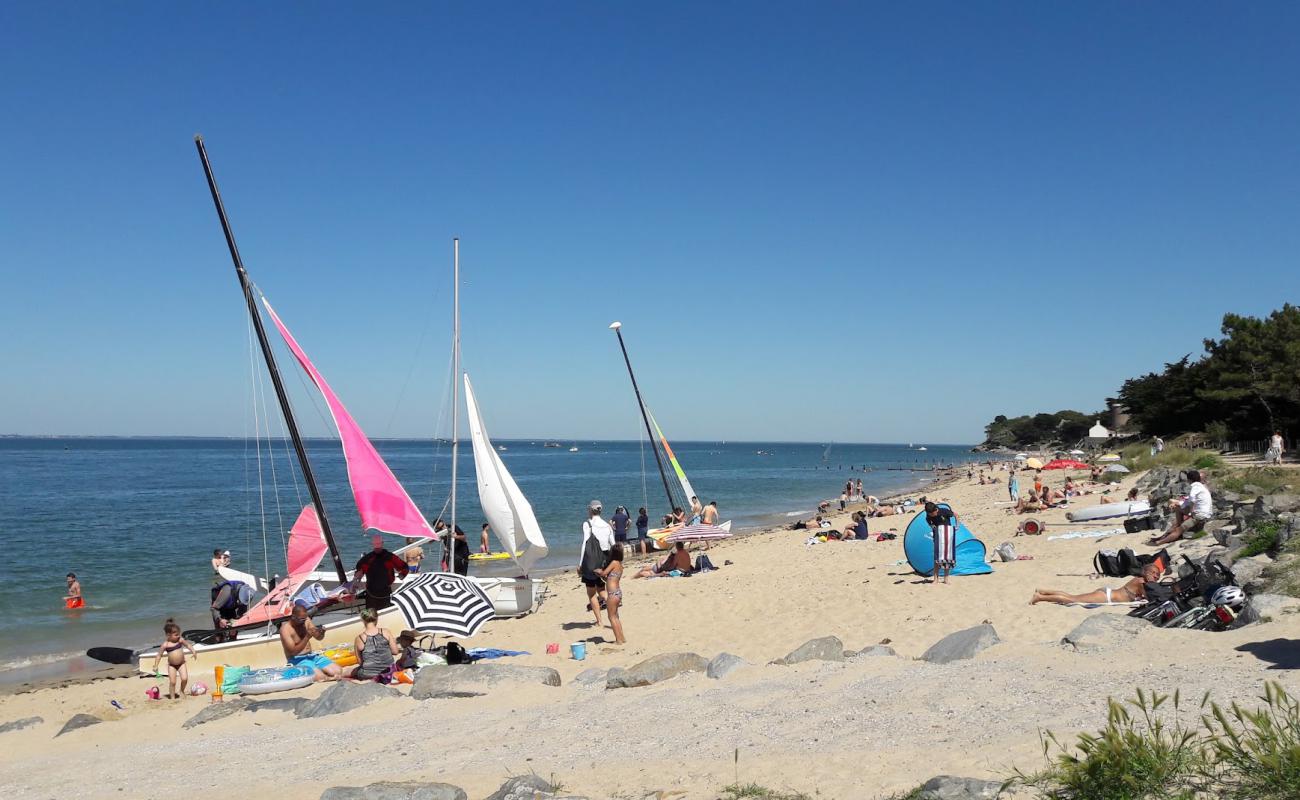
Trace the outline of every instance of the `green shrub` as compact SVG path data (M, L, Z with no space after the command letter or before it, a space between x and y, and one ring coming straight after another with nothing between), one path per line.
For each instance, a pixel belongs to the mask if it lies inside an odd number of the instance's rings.
M1272 551L1277 548L1278 542L1279 525L1275 522L1267 522L1260 524L1253 528L1245 546L1239 554L1237 558L1249 557Z
M720 800L743 800L747 798L753 798L757 800L810 800L808 795L801 793L788 793L772 789L752 783L746 784L733 784L723 788Z
M1220 456L1215 453L1206 452L1195 459L1191 464L1197 469L1212 469L1220 467L1223 462Z
M1218 444L1225 442L1232 438L1232 433L1230 427L1225 423L1221 421L1215 421L1207 424L1204 429L1204 435L1209 442Z
M1262 489L1265 494L1274 493L1294 483L1297 477L1295 471L1276 467L1254 467L1250 468L1229 470L1216 474L1214 481L1216 488L1239 493L1245 493L1245 486L1250 485Z
M1300 795L1300 704L1277 683L1270 682L1265 685L1264 708L1251 711L1244 710L1235 703L1226 711L1217 704L1211 704L1209 714L1202 718L1206 732L1206 752L1211 764L1206 776L1215 788L1214 796L1230 800L1292 800Z

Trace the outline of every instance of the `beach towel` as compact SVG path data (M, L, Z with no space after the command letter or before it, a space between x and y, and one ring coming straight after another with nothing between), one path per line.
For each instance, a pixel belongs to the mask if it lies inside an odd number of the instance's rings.
M493 648L472 648L467 651L468 656L473 660L482 660L525 655L530 655L530 653L523 651L516 651Z
M1124 528L1114 528L1114 529L1073 532L1064 534L1051 535L1047 537L1047 540L1065 540L1095 538L1105 538L1111 536L1125 534Z
M1144 601L1132 601L1128 602L1092 603L1080 603L1056 604L1074 607L1080 607L1090 609L1108 606L1120 606L1133 607L1144 606L1148 603Z

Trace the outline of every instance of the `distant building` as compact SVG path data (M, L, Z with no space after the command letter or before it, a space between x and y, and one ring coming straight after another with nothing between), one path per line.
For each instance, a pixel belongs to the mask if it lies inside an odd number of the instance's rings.
M1098 420L1096 424L1089 429L1088 438L1095 441L1101 441L1109 439L1113 434L1104 426Z
M1107 398L1106 402L1110 417L1110 425L1111 431L1118 433L1127 429L1130 422L1130 417L1128 409L1116 398Z

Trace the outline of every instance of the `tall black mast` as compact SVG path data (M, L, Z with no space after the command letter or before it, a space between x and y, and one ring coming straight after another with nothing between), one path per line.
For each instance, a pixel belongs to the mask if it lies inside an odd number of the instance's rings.
M331 530L323 501L270 344L265 331L254 293L238 250L201 136L195 135L195 142L211 194L246 302L248 309L275 392L302 471L318 516L323 536L327 544L340 582L347 583L347 575Z
M674 511L675 502L656 441L644 403L642 399L621 332L621 322L614 322L609 327L615 331L629 374L653 451L669 504L669 514Z

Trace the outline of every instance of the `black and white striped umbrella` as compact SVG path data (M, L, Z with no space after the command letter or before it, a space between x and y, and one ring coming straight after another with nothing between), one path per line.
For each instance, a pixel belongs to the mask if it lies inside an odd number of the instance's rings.
M415 630L440 633L465 638L472 636L485 623L494 616L494 607L484 590L468 577L446 572L420 573L403 581L393 596L393 602L402 613L408 626Z

